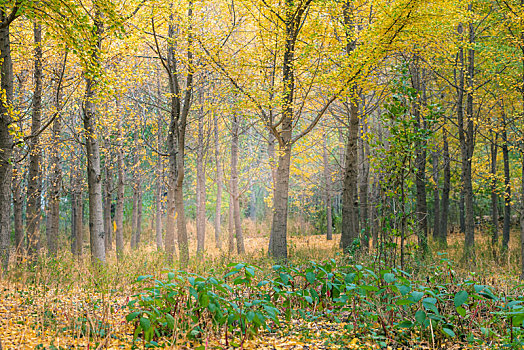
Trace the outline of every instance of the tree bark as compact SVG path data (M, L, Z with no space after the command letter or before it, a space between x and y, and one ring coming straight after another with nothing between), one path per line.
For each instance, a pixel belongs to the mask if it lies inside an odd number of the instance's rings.
M105 171L104 196L104 217L105 239L105 246L106 252L112 250L112 234L113 228L111 215L112 199L112 192L113 182L110 162L111 156L109 147L107 151L108 153L106 158Z
M27 212L26 225L28 244L28 254L31 258L38 254L40 243L41 202L42 183L41 164L42 152L39 140L39 134L41 126L42 104L42 30L40 24L34 23L34 41L35 45L34 64L34 80L35 84L32 102L33 108L32 114L31 137L28 143L29 153L29 162L27 186Z
M57 115L53 122L52 133L52 143L50 161L51 165L50 174L49 204L49 208L47 220L48 221L46 234L48 246L48 252L53 256L55 256L58 250L59 220L60 211L59 210L61 186L62 178L62 174L60 158L60 135L62 126L60 113L61 109L61 82L58 82L55 100L55 112ZM62 69L62 76L65 69L65 60Z
M353 86L351 90L351 96L352 100L349 103L349 128L347 136L344 167L343 174L342 215L342 222L341 247L346 253L353 243L353 241L359 237L358 200L357 192L358 180L358 145L359 117L358 113L359 107L358 103L355 99L357 96L357 87ZM353 39L354 27L352 20L352 3L348 0L343 4L343 17L346 34L346 52L348 56L356 49L356 40Z
M237 244L237 250L238 254L243 254L245 251L243 236L241 225L239 193L238 182L239 182L238 175L238 159L239 137L239 120L236 114L232 118L232 126L231 131L232 135L231 146L231 192L233 204L233 214L236 240Z
M117 154L117 170L118 174L117 183L117 199L115 211L115 216L116 230L115 234L116 242L116 251L118 260L122 257L124 250L123 225L124 207L125 183L124 157L123 150L123 134L122 115L120 115L118 122Z
M359 141L360 145L360 154L359 159L361 164L360 181L359 193L360 201L359 200L360 207L361 231L362 229L364 234L363 241L363 246L367 251L370 246L370 237L369 208L368 191L369 193L369 173L370 167L368 158L370 150L366 137L367 133L367 118L361 125L361 136Z
M511 214L511 185L509 157L509 152L507 134L507 128L505 115L503 115L503 131L502 129L503 143L502 147L504 170L504 217L503 227L502 248L502 253L507 252L509 243L510 236Z
M90 72L92 68L85 72L84 77L86 83L86 87L83 104L83 119L86 142L87 170L88 176L89 208L89 218L90 240L91 258L92 262L105 263L104 230L102 198L102 184L100 164L100 150L99 141L97 135L95 118L96 114L96 108L95 104L96 94L95 90L96 86L96 82L93 76L100 72ZM100 65L99 53L101 49L101 44L103 28L100 11L97 7L95 8L94 23L96 30L95 36L96 40L91 59L97 70Z
M235 233L234 228L235 230L234 217L234 212L233 197L231 193L230 192L229 198L228 219L228 249L229 253L233 253L235 249Z
M440 221L441 221L440 228L440 239L441 243L445 246L447 245L448 225L449 207L449 201L451 185L451 173L450 164L449 145L447 139L447 131L444 127L443 134L443 160L444 164L443 171L444 174L442 196L441 204L442 204L441 216Z
M219 140L218 119L218 114L214 112L214 140L215 152L216 174L217 198L215 210L215 219L214 224L215 238L215 242L216 248L221 249L221 240L220 236L221 230L221 213L222 201L223 183L222 164L220 158Z
M432 154L432 161L434 189L433 188L434 213L433 218L434 216L433 229L433 236L436 241L441 241L440 220L440 204L439 181L439 155L435 150Z
M499 233L498 228L498 205L497 182L497 158L498 148L497 139L498 134L495 134L495 139L491 143L490 147L491 159L491 174L492 178L491 183L491 201L492 223L492 227L491 238L493 258L496 259L497 253L496 247L498 244Z
M331 170L329 164L329 160L327 146L327 135L325 131L323 134L323 154L325 189L325 194L326 216L326 240L332 240L332 209L331 186Z
M137 249L138 224L138 212L140 191L139 186L140 181L139 178L139 171L138 138L138 132L135 132L134 139L134 145L135 143L133 158L133 192L132 215L131 240L130 243L132 249Z
M156 175L157 175L155 197L155 207L156 211L155 216L155 233L157 250L160 251L163 249L162 224L162 206L161 202L162 198L162 182L163 176L162 156L158 153ZM157 149L161 147L161 141L162 119L159 117L158 122Z
M7 271L9 259L10 237L11 188L12 174L12 167L11 163L13 144L13 139L9 129L12 119L10 111L13 97L13 71L10 46L10 32L9 23L0 27L0 60L1 90L3 91L2 100L0 104L0 261L3 275ZM3 6L0 9L0 20L4 25L9 17Z
M71 227L72 235L72 253L78 258L82 257L83 239L83 213L82 178L79 167L81 162L79 160L71 169L70 177L71 179L71 190L72 196L71 195L72 208L71 216L72 229Z
M204 134L204 122L203 99L202 95L203 93L201 90L200 95L200 114L198 120L198 134L197 138L198 142L197 149L197 157L196 161L197 173L196 196L197 194L196 209L197 250L198 253L204 252L205 246L205 229L206 217L205 213L206 205L205 171L204 162L205 155Z

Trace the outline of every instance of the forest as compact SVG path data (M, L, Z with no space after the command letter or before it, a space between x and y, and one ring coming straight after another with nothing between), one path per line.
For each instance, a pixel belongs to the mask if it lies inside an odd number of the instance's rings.
M524 349L524 0L0 0L0 349L373 349Z

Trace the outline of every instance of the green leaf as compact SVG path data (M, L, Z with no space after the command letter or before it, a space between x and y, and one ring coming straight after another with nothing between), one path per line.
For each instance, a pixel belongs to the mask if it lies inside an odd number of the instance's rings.
M415 314L415 319L419 324L423 325L426 319L426 313L422 310L418 310Z
M140 312L135 312L128 314L126 317L127 322L131 322L133 320L142 313Z
M140 325L145 332L147 332L151 326L150 320L148 318L142 317L140 319Z
M174 329L175 321L174 317L170 314L166 314L166 318L167 324L169 329L172 330Z
M460 306L456 308L456 310L459 314L460 315L463 317L465 317L467 312L466 309L465 309L461 306Z
M409 299L415 302L417 302L421 300L425 293L417 291L413 291L410 296Z
M315 282L316 276L314 272L310 271L306 273L306 280L311 284L313 284Z
M406 320L402 322L397 325L400 328L410 328L414 326L413 322Z
M468 294L466 291L460 291L454 295L454 304L456 308L463 305L467 300L469 295Z
M443 333L447 335L452 338L456 337L456 335L454 331L448 328L443 327L442 329Z
M384 280L388 283L393 283L396 279L394 274L392 273L385 273L384 276Z
M438 310L436 306L437 299L432 297L427 297L423 299L422 303L424 307L428 310L433 312L436 314L438 314Z

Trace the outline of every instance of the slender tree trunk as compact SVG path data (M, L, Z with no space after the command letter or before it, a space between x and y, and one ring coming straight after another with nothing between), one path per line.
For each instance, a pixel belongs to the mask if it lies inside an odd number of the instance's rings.
M139 245L141 240L142 227L143 217L143 198L141 182L140 175L139 175L137 187L138 187L137 211L136 233L135 240L135 248L138 248Z
M507 252L509 243L510 236L511 214L511 185L509 157L509 153L507 136L506 125L505 117L504 116L503 143L502 147L504 170L504 182L505 186L504 193L504 217L503 230L502 249L502 253Z
M25 254L24 239L23 214L24 207L23 188L22 190L23 175L21 174L22 170L20 164L14 163L13 180L12 188L13 196L13 208L15 240L16 255L18 259Z
M159 153L157 161L157 170L156 168L157 176L155 196L155 207L156 211L155 216L155 233L157 249L160 252L163 248L162 225L162 207L161 203L162 197L162 183L163 173L162 158ZM159 117L158 123L157 148L160 148L161 144L162 119Z
M201 105L200 110L200 115L198 119L198 140L196 165L197 167L197 184L196 188L197 200L196 226L197 232L197 252L203 252L205 248L205 227L206 219L205 212L206 192L204 158L205 154L204 135L204 117L202 92L200 92L200 101Z
M231 134L232 132L231 151L231 194L233 198L233 214L235 230L235 234L237 245L237 250L238 254L243 254L245 251L243 236L241 225L240 208L239 198L240 196L238 186L238 158L239 136L239 121L237 115L233 115L232 122L232 127Z
M498 154L497 134L495 134L495 138L490 146L491 159L491 174L492 178L491 183L491 201L492 223L492 227L491 238L493 258L496 259L497 255L497 251L496 247L498 244L499 233L498 228L498 205L497 182L497 152Z
M131 249L136 249L137 245L137 235L138 227L137 223L138 217L139 187L138 189L139 184L138 163L139 165L138 146L138 132L135 132L134 139L135 146L134 150L133 159L134 166L133 167L133 193L131 229L131 242L130 240Z
M72 214L71 212L72 218L71 217L72 225L72 252L77 258L81 258L83 245L83 213L82 178L81 173L79 168L80 162L76 163L71 170Z
M468 67L467 87L466 92L466 107L467 125L465 141L465 156L463 160L464 166L464 183L466 232L465 233L465 246L466 258L474 261L475 251L475 240L474 231L475 227L474 216L474 205L473 200L474 198L472 184L472 160L474 148L474 132L473 109L473 95L474 85L475 63L475 51L472 47L475 38L474 25L471 21L468 26L469 32ZM472 6L470 3L468 11L472 11Z
M112 199L112 188L113 186L112 181L112 177L111 166L108 161L105 167L104 200L104 217L105 239L105 246L106 252L112 250L112 232L113 228L111 215ZM110 160L110 150L108 150L108 154L107 159Z
M217 198L215 210L215 222L214 222L215 240L216 248L221 249L221 241L220 237L221 229L221 213L222 201L223 183L222 164L220 158L219 140L218 119L218 114L214 112L214 140L215 152L216 174Z
M12 121L10 110L13 97L13 71L10 47L10 30L9 25L0 27L0 59L1 89L3 92L0 105L0 261L3 275L7 270L9 259L10 237L11 190L12 172L12 168L11 161L13 145L13 137L9 131L9 127ZM0 10L0 21L5 22L8 15L3 7Z
M41 24L34 23L34 41L35 45L34 66L34 79L35 83L32 103L33 107L31 131L31 138L29 142L29 163L27 187L27 220L26 225L28 244L28 255L33 258L38 252L40 244L41 199L42 185L41 163L42 153L41 147L39 143L39 133L41 126L42 104L42 46L41 48L42 35Z
M447 139L447 131L445 128L443 131L443 159L444 165L443 169L444 177L443 181L442 200L441 202L442 206L441 215L440 222L441 220L440 229L441 232L440 237L441 243L445 246L447 246L448 224L450 197L451 181L450 157L449 152L449 145Z
M235 233L234 228L235 230L234 218L233 197L230 193L229 199L228 218L228 249L229 253L233 253L235 249Z
M332 240L332 209L331 186L331 170L329 164L329 160L327 146L327 135L324 131L323 138L323 155L325 187L325 194L326 216L326 240Z
M436 241L440 242L442 236L440 226L440 204L439 181L439 155L435 150L432 154L432 161L434 189L433 188L434 208L433 236Z
M96 116L96 107L94 102L96 98L95 87L96 83L89 72L85 75L86 87L83 105L83 119L86 142L87 170L88 176L89 208L90 245L92 262L96 262L105 263L104 230L102 198L102 187L100 163L100 151L99 140L97 136L95 116ZM94 23L95 22L97 42L92 54L92 61L98 66L100 63L99 54L101 46L103 28L100 11L97 7L95 11Z
M363 246L367 251L370 246L370 230L368 209L369 207L368 195L369 189L369 163L368 159L369 151L369 145L366 140L367 130L367 119L362 124L361 130L362 136L359 141L360 147L360 154L359 159L361 164L360 183L359 193L360 201L360 208L361 230L363 230L364 235L363 240Z
M520 277L521 281L524 280L524 142L521 145L521 160L522 164L521 181L521 211L520 215L521 233L521 275ZM522 110L524 114L524 33L521 33L521 51L522 73L521 82L522 84L521 86ZM521 0L521 6L524 7L524 0ZM524 23L524 21L521 20L521 28Z
M48 223L47 227L48 229L46 233L48 246L48 252L53 256L55 256L58 250L59 219L60 213L59 209L60 199L60 195L62 176L60 157L60 143L61 121L61 116L58 114L53 122L52 133L52 138L51 157L50 161L51 165L50 174L49 205L48 217L47 218ZM57 100L55 103L56 113L59 113L60 109L61 92L58 89L57 94Z
M117 154L117 170L118 174L117 183L117 199L115 213L116 233L115 231L117 259L122 257L124 250L123 225L124 207L125 183L124 157L123 150L123 134L122 115L120 115L118 122Z
M359 119L358 112L359 108L357 100L351 100L349 108L350 113L349 118L349 128L347 136L345 156L345 166L343 172L342 217L342 221L341 248L346 252L351 246L354 240L358 238L359 234L358 205L357 189L358 183L358 143ZM343 4L343 18L346 31L346 52L349 56L356 48L356 42L353 37L354 29L354 25L352 21L352 3L348 0ZM356 98L357 86L352 86L352 99Z
M415 178L416 192L416 215L418 230L418 241L423 257L427 252L427 207L426 184L426 156L427 158L426 143L424 140L418 138L415 142L415 162L416 174ZM419 57L415 56L414 62L411 66L412 86L417 92L417 96L414 102L413 108L413 112L415 119L415 127L419 130L424 129L426 124L421 113L422 106L424 102L424 73L420 72Z

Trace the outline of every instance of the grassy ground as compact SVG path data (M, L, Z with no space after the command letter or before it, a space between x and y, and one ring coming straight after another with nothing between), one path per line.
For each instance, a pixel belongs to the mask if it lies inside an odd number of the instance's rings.
M161 279L174 267L168 265L163 254L156 252L153 246L144 246L137 251L128 253L124 260L118 262L113 253L109 253L107 268L96 270L66 254L55 260L41 260L31 268L24 264L12 269L9 275L0 282L0 337L4 349L67 349L71 348L94 349L126 349L134 347L143 348L145 343L133 341L134 325L124 320L129 311L126 304L143 288L142 284L135 282L139 276L148 274ZM246 349L381 348L380 344L369 336L370 332L357 331L354 327L348 327L348 320L321 317L307 322L298 318L291 319L275 333L263 332L241 344ZM509 253L495 262L489 244L489 237L478 234L477 239L477 258L474 265L462 262L462 238L457 235L450 237L449 246L445 251L452 262L456 280L474 279L491 286L497 293L507 295L519 284L517 279L519 264L518 248L519 240L511 238ZM188 270L201 275L222 274L228 263L242 261L259 266L264 271L270 271L272 263L266 256L268 237L262 233L267 228L247 223L251 226L245 239L247 253L242 257L215 248L211 236L206 243L208 248L203 256L195 257L195 245L190 246L192 259ZM334 240L327 242L323 236L291 236L289 251L293 264L307 266L309 260L324 261L331 258L340 259L339 236L335 235ZM387 348L493 348L497 342L473 344L457 340L446 339L437 343L429 337L413 337L414 341L405 343L386 342ZM428 280L435 271L428 268L441 257L432 245L432 257L422 262L409 258L413 279ZM193 348L199 346L206 348L226 348L224 339L215 337L211 333L193 343L178 343L177 348ZM373 255L364 255L357 258L363 264L373 264ZM380 328L378 321L369 326Z

